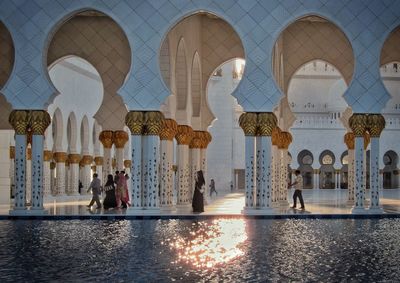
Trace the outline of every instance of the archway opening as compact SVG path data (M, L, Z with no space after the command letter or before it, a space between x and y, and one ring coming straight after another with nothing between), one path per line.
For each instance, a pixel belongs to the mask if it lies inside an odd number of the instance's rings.
M11 74L14 64L14 58L15 54L14 45L12 40L11 35L6 26L0 21L0 75L0 90L5 86ZM9 115L12 110L12 106L1 93L0 96L0 130L9 130L13 128L8 121Z
M384 154L383 159L384 166L383 171L383 188L386 189L391 189L398 188L399 186L399 179L398 158L398 154L394 151L393 150L389 150Z
M244 181L245 173L244 138L243 130L240 127L238 122L240 116L243 112L243 108L238 104L237 99L231 95L239 84L243 74L245 64L245 60L237 58L224 63L215 70L209 80L207 87L207 99L211 110L215 117L215 119L212 124L208 129L213 138L207 149L209 178L214 180L224 192L229 192L235 190L244 190L245 185Z
M190 15L177 22L169 31L161 45L159 56L160 70L164 83L170 90L171 95L164 101L161 110L167 119L174 119L178 125L188 125L195 131L206 131L215 118L209 99L210 84L214 84L216 76L214 73L225 63L237 58L244 58L244 48L238 35L229 23L223 19L213 14L201 11ZM230 192L231 184L235 187L234 172L232 168L225 175L226 179L219 181L220 177L210 176L216 163L205 162L203 158L200 165L194 160L192 168L212 166L206 169L206 182L209 183L212 177L215 181L217 190ZM231 94L233 90L233 85L225 85L223 96L228 95L230 100L230 108L229 113L230 119L234 120L233 114L234 111ZM227 82L220 79L220 83L233 83L232 68L225 73ZM179 175L179 158L174 154L173 161ZM212 132L212 140L208 148L218 139ZM176 141L174 141L174 153L178 153ZM207 150L207 159L215 157ZM234 79L239 83L240 79L238 77ZM228 123L232 129L232 120ZM244 73L242 68L240 76ZM232 158L232 152L228 155ZM218 162L224 161L221 158ZM232 141L232 136L228 139ZM225 166L222 162L220 166Z
M100 106L94 116L100 125L106 130L120 130L124 127L127 110L121 98L118 94L118 91L123 84L129 72L131 65L131 51L128 40L123 30L112 18L98 11L83 11L72 16L67 20L59 25L50 42L47 53L47 66L51 66L61 59L73 55L79 57L88 62L96 69L96 73L100 76L104 94L101 100L94 103L100 102ZM81 111L87 111L82 107ZM82 66L75 63L75 65Z

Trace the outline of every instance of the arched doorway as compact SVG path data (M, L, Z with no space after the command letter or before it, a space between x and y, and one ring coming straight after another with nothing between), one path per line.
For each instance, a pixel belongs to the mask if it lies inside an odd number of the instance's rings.
M335 162L335 157L331 150L326 150L321 153L319 157L319 161L321 166L320 168L320 172L319 181L320 179L319 188L322 189L334 189L335 187L335 177L336 179L335 169L333 165Z
M384 166L383 171L383 188L385 189L389 189L398 188L399 186L399 180L398 161L398 157L397 153L391 150L389 150L384 154L383 159Z
M314 171L312 166L313 162L313 157L312 153L308 150L302 150L298 155L298 162L299 166L298 170L300 170L301 174L303 177L303 188L306 189L312 189L314 185L313 177Z

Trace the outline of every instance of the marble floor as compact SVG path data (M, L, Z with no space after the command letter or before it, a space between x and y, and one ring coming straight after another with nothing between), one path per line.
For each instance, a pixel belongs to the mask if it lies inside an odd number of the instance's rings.
M269 212L257 211L248 211L247 214L269 214L276 215L313 214L317 215L324 214L330 214L334 215L341 214L351 214L352 205L347 202L347 190L304 190L303 193L306 209L304 210L290 208L292 200L293 191L289 190L288 195L289 203L277 205ZM67 215L149 215L169 216L192 215L191 207L182 207L175 210L141 211L132 211L124 209L113 209L109 210L99 209L95 209L95 206L90 209L86 207L89 201L89 196L81 198L55 200L57 199L46 200L45 205L45 209L48 215L60 216ZM215 216L222 215L237 216L243 214L244 198L244 191L229 193L220 193L218 197L214 196L207 203L205 207L205 212L200 214L203 216ZM400 214L400 190L383 190L381 193L381 203L384 213L393 214ZM0 215L8 215L12 205L0 205ZM28 210L28 215L39 215L41 214ZM367 208L369 204L368 198L365 203Z

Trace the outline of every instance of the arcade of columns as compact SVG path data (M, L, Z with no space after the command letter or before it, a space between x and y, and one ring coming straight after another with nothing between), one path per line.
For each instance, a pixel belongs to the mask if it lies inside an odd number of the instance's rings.
M255 113L249 112L241 115L239 123L245 134L245 202L244 213L268 213L275 205L288 205L287 197L288 171L288 148L292 140L290 133L282 131L277 126L277 119L273 113ZM385 118L380 114L353 114L349 120L349 125L352 131L345 135L344 140L348 148L349 163L348 173L349 171L348 203L353 204L352 213L365 213L366 185L366 149L371 140L370 157L370 199L369 212L374 213L383 212L379 202L379 137L385 126Z
M91 170L98 173L100 179L104 182L107 175L112 174L114 170L124 170L131 175L130 181L132 210L174 209L174 187L177 195L176 206L188 206L191 202L192 188L194 184L194 175L196 171L201 170L206 173L206 149L211 140L211 135L205 131L195 131L188 125L178 125L173 119L165 119L162 113L157 111L132 111L127 114L125 121L131 132L131 160L123 160L123 154L124 146L129 139L126 131L102 131L99 138L104 148L104 156L81 155L77 153L55 152L44 150L44 133L51 121L49 114L42 110L15 110L10 113L9 121L15 131L15 147L10 147L10 158L12 163L11 176L12 181L15 185L15 203L14 208L10 213L27 212L27 203L31 204L31 211L47 213L43 208L43 197L51 195L60 196L70 195L75 196L85 194L91 180ZM176 163L174 161L174 137L177 141ZM110 151L115 144L115 163ZM79 193L79 179L83 184L84 190ZM51 185L51 179L56 183Z

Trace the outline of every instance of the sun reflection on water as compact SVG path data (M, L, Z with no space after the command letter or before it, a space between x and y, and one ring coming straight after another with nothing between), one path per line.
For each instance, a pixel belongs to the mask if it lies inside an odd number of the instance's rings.
M242 244L247 240L247 236L245 228L245 221L242 219L220 219L210 222L201 222L193 223L188 236L177 235L175 239L169 240L167 244L178 252L178 257L174 264L184 262L198 268L211 268L218 265L227 263L230 261L243 255L244 253Z

